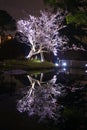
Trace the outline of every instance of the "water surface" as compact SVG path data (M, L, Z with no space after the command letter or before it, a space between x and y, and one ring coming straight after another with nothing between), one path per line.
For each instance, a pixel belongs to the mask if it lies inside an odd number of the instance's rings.
M7 130L5 129L14 130L30 130L28 129L34 130L38 129L39 130L69 130L67 129L74 130L85 130L87 129L86 125L87 119L87 74L86 69L80 69L62 68L60 69L56 68L56 69L45 72L28 72L24 70L12 70L0 72L0 130Z

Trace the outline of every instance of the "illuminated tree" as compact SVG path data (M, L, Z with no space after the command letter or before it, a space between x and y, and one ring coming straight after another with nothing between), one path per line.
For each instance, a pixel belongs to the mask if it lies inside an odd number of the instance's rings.
M52 51L55 55L57 52L58 47L62 46L67 43L67 38L64 36L60 36L59 31L63 28L67 26L63 25L64 17L64 15L62 15L62 11L60 10L55 14L53 14L49 12L44 12L46 11L42 12L41 10L41 15L39 17L35 17L30 15L29 16L28 18L23 20L19 20L17 23L18 31L22 33L26 36L28 37L28 42L31 43L27 45L30 45L31 49L31 51L30 51L28 56L27 57L27 58L31 58L34 55L36 55L40 53L41 54L46 51Z

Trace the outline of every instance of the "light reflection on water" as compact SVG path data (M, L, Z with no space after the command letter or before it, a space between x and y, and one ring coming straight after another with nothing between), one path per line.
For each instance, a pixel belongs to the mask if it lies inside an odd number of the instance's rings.
M55 125L57 125L61 126L61 129L73 129L77 128L80 130L82 130L86 128L87 110L87 75L84 70L76 69L69 69L63 70L63 68L60 69L52 70L52 72L42 73L34 73L28 74L28 72L26 73L21 73L26 71L24 71L19 70L20 74L17 74L17 70L6 71L0 75L0 99L2 97L3 93L5 94L10 93L10 97L11 99L14 94L15 96L15 109L17 109L17 112L22 114L22 115L26 113L29 117L30 119L32 116L32 119L37 117L37 121L47 123L49 124L50 121L54 122ZM26 121L26 116L24 118ZM77 124L74 123L78 122L77 123Z

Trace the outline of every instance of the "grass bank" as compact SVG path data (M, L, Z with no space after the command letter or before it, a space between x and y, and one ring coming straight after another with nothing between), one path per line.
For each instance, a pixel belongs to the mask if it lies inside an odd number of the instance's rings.
M27 59L23 60L16 60L12 59L14 60L5 60L1 62L0 63L0 68L5 69L22 69L29 70L33 69L31 70L42 69L49 69L54 67L54 64L50 62L46 61L42 62L38 60L25 60Z

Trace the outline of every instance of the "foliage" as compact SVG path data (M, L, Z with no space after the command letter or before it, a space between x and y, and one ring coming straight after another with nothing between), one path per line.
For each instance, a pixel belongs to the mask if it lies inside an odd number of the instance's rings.
M18 31L15 35L15 37L18 42L28 44L28 39L23 33L19 32Z
M55 9L57 9L59 7L63 9L68 11L69 12L74 12L72 13L79 11L77 10L87 11L86 9L87 5L87 0L44 0L44 3L48 5L49 5Z
M87 39L87 0L44 0L44 2L49 6L47 7L51 6L52 9L56 12L58 9L59 8L63 9L66 14L65 19L66 17L66 23L68 27L66 30L64 30L66 34L68 31L68 38L70 42L70 45L72 41L72 44L76 44L77 46L77 43L83 46L85 45L87 44L85 44L87 40L84 39ZM73 29L72 27L73 25Z
M66 20L67 24L69 24L74 23L79 25L84 24L86 24L87 22L87 14L82 13L78 13L76 14L69 14L66 16Z
M65 20L70 21L66 23L75 23L77 22L77 24L81 23L80 24L86 23L87 19L87 0L44 0L44 2L52 7L53 7L54 10L58 10L56 9L61 8L65 11L68 11L66 12L71 14L67 15L69 16L65 18L67 19Z

